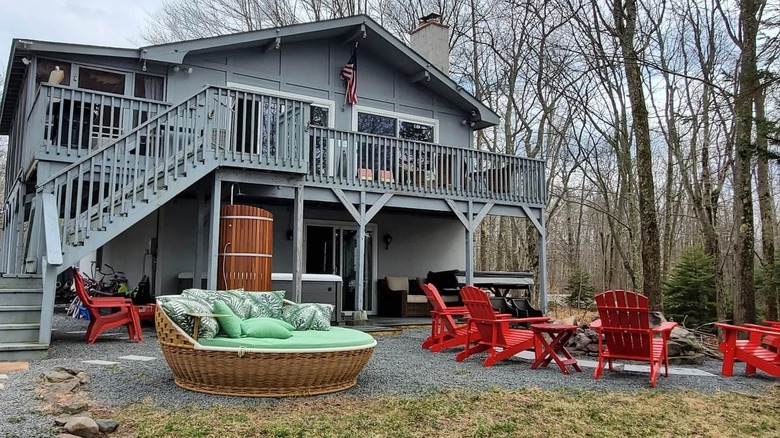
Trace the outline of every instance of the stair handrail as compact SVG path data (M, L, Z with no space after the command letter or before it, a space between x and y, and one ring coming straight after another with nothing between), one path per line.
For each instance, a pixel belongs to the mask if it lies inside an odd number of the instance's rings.
M161 118L177 110L183 105L187 104L191 99L198 97L199 94L204 93L210 88L216 88L210 85L207 85L196 93L176 104L171 106L163 112L158 114L109 143L98 148L62 169L44 181L36 185L36 191L42 190L46 185L50 184L60 177L67 174L70 171L79 167L84 162L89 160L104 152L118 143L130 137L137 132L156 122Z

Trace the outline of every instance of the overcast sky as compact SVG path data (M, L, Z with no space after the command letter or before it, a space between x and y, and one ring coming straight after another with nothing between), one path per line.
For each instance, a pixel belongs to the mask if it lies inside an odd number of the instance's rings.
M16 38L123 47L137 47L143 44L139 36L141 28L145 27L147 14L158 9L163 0L0 0L0 70L5 74L12 39Z

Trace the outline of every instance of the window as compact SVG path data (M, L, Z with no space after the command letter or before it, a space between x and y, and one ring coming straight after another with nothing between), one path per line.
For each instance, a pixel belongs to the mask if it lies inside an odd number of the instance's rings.
M418 119L412 116L406 116L402 114L388 113L372 110L365 111L359 108L357 114L356 131L364 133L432 143L435 142L436 121L429 119Z
M164 80L162 77L143 74L139 74L135 74L134 89L134 96L136 97L160 101L164 100Z
M324 127L328 127L329 125L330 110L329 107L316 105L312 104L310 108L310 125L315 126Z
M125 95L126 74L121 73L117 73L80 67L78 75L78 88L86 89L115 94L121 95Z
M36 81L36 85L42 83L49 83L63 85L70 85L70 80L71 64L67 62L58 61L42 58L37 59Z

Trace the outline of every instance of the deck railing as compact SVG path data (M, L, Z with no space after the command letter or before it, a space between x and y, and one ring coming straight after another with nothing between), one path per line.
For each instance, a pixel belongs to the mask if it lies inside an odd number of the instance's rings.
M310 154L310 168L306 179L315 184L345 186L357 186L412 193L423 193L468 198L517 202L535 205L544 205L546 199L545 186L545 161L464 148L311 126L309 130Z
M33 107L28 117L28 124L39 122L43 129L31 130L24 148L33 154L39 147L43 155L77 158L84 156L118 139L136 127L160 114L170 107L168 103L138 98L133 98L95 91L69 88L45 83L40 85Z

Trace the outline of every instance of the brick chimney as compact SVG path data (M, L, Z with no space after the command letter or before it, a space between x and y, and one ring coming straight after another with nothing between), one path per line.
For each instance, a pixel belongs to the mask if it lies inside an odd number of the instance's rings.
M411 48L424 57L427 61L447 75L449 74L449 27L441 23L441 15L433 13L421 18L417 28L411 34Z

